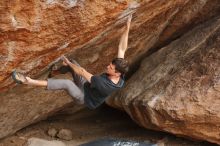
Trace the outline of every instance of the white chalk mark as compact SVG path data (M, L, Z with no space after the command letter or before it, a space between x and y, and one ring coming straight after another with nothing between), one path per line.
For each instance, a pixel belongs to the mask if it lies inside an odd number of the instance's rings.
M135 1L134 1L130 3L128 8L131 9L135 9L139 7L140 5L141 4Z
M56 0L47 0L46 3L46 4L50 5L56 3Z
M48 5L58 5L64 7L71 8L76 6L79 2L83 2L84 0L79 1L77 0L47 0L46 3Z
M160 97L160 95L157 95L153 96L151 101L148 102L148 105L152 108L153 108L157 101Z
M67 48L70 43L69 42L67 43L66 41L66 43L58 48L57 49L57 50L61 50L66 48L66 46Z
M70 7L75 7L77 3L78 0L68 0L69 6Z
M127 21L127 16L131 14L135 13L136 9L140 6L140 4L136 2L132 2L129 6L118 18L119 19L126 19Z
M15 16L12 15L11 18L12 26L16 29L18 25L18 23L15 17Z

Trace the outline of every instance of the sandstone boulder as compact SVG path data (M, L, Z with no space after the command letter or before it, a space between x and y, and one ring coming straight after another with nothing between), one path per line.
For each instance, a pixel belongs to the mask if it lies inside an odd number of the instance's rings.
M0 138L7 136L26 126L38 121L46 118L61 109L73 103L72 100L64 91L47 91L42 88L27 87L22 85L16 87L10 76L11 72L15 69L28 75L33 78L46 79L49 67L58 60L60 56L64 54L75 59L84 67L93 74L103 72L105 67L117 53L117 49L119 38L122 32L122 27L125 23L126 17L129 13L134 13L129 36L129 47L125 57L135 66L138 61L165 45L169 43L197 25L217 15L220 9L220 0L181 0L169 1L153 0L135 1L131 0L89 1L80 0L76 1L62 0L16 0L12 1L4 0L0 0L0 61L1 65L0 70L0 96L1 100L0 113L1 118L0 123Z
M140 125L147 128L163 131L166 131L174 134L192 138L205 140L219 144L220 144L220 62L220 17L217 17L199 26L175 41L145 59L142 63L139 69L128 81L126 87L119 92L108 99L108 104L124 110Z

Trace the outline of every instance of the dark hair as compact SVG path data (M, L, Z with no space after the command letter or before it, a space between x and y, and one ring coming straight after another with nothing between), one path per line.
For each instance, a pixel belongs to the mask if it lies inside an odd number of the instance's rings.
M116 66L115 67L116 71L120 72L122 75L122 76L126 73L128 72L129 68L129 66L128 61L122 58L116 58L112 60L112 64Z

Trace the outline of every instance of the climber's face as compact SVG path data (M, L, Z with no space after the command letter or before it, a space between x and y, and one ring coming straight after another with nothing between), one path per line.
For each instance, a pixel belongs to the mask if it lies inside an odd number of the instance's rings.
M111 76L120 76L120 73L114 68L116 68L114 64L110 63L107 67L107 69L106 73Z

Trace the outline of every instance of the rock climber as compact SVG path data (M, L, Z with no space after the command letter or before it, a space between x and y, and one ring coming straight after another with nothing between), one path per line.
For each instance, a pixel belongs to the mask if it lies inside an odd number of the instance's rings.
M128 37L132 15L128 15L128 19L119 43L118 49L118 53L117 58L113 59L111 63L107 67L106 72L100 75L94 75L88 72L75 61L70 61L67 57L63 56L61 57L63 64L59 69L60 73L64 73L71 72L73 77L73 81L68 79L57 79L49 78L46 80L36 80L26 76L21 73L14 71L12 73L12 77L15 82L22 84L38 86L46 87L49 90L56 90L63 89L67 91L73 98L78 104L84 104L89 108L94 109L101 105L110 94L119 89L123 87L124 83L124 76L127 71L129 67L128 65L128 61L123 58L127 49Z

